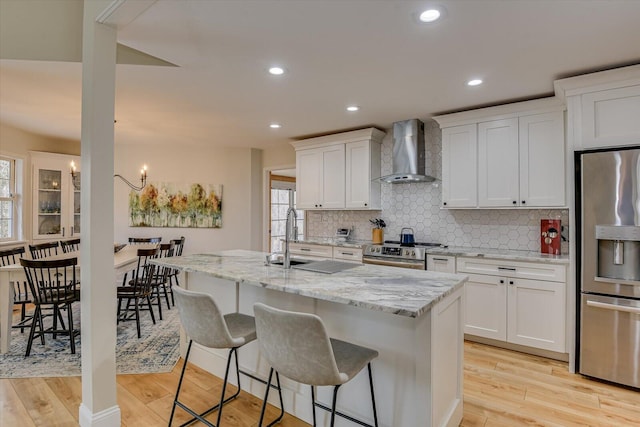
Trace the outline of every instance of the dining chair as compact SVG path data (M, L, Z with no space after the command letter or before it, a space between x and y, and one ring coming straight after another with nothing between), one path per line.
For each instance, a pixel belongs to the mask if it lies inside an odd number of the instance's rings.
M153 308L150 299L152 289L151 285L155 271L155 266L148 261L157 256L159 252L159 248L153 248L151 249L137 249L137 255L138 259L136 268L133 272L133 277L127 284L117 287L117 297L118 301L117 316L117 323L135 319L136 323L138 338L141 338L140 315L140 309L148 309L153 323L156 324ZM129 312L132 302L134 313L132 318ZM123 311L122 304L126 299L126 306Z
M154 274L151 282L152 294L150 300L153 305L154 301L158 308L159 319L163 321L162 312L161 289L167 305L167 309L171 310L171 306L168 294L167 285L169 281L169 274L172 269L167 267L156 265ZM160 244L158 248L158 253L156 257L157 258L173 257L175 244L171 242L164 244Z
M210 427L220 427L222 411L224 405L238 396L241 390L240 373L247 374L239 369L237 352L240 347L255 340L256 336L255 319L251 316L236 312L223 315L215 301L210 295L203 293L186 290L176 285L174 289L182 327L189 338L189 342L179 380L169 421L170 427L177 407L179 407L194 417L181 425L187 425L197 420ZM224 379L219 401L216 405L198 414L178 399L187 367L191 349L194 342L205 347L215 349L229 349ZM237 381L237 391L225 400L225 395L232 355L235 359ZM216 424L209 423L204 417L218 408ZM279 422L285 413L281 410L280 416L272 424ZM278 390L280 394L280 401L282 406L282 395L278 383ZM252 378L262 382L261 379L252 376Z
M179 286L179 276L180 270L176 269L171 269L169 275L169 293L171 296L172 305L176 306L172 290L173 285ZM175 245L174 252L174 256L182 256L184 246L185 242L185 237L181 235L181 238L171 240Z
M268 383L270 384L274 370L278 381L278 373L297 382L311 386L311 398L314 427L316 423L316 407L331 411L330 426L334 426L336 414L358 424L371 427L371 425L336 411L337 394L339 387L352 379L366 366L368 370L374 422L374 426L378 426L371 367L371 361L378 356L378 351L329 337L321 318L313 314L281 310L261 303L255 303L254 310L257 337L261 354L271 366ZM316 401L314 386L333 386L332 407L328 408ZM270 387L267 386L258 427L262 425Z
M20 263L24 269L30 289L35 307L25 356L29 356L31 351L34 338L39 337L43 346L45 342L44 338L45 334L52 334L55 340L59 334L69 336L71 353L75 355L75 337L79 334L79 330L74 327L72 304L80 300L80 294L76 277L77 257L57 260L30 260L21 258ZM51 327L45 329L43 311L46 307L53 310L53 323ZM63 309L67 312L67 325L65 326L61 313Z
M14 281L10 283L13 287L13 302L14 306L20 306L20 320L16 323L12 325L12 328L19 328L23 334L24 333L24 329L29 327L33 317L32 313L27 315L26 306L32 303L31 295L29 291L29 286L27 282ZM0 265L3 266L18 264L20 259L25 255L25 247L16 247L18 248L9 249L0 251Z
M52 242L49 242L31 245L29 245L29 249L31 254L32 259L41 259L50 256L58 254L58 248L59 244L57 240Z
M77 251L80 249L80 238L76 238L78 239L73 239L60 241L60 245L62 249L63 253L68 253L72 252Z

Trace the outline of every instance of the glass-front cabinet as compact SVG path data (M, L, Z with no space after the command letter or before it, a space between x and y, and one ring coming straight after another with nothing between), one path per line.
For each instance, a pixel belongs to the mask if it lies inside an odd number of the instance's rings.
M44 239L51 240L61 238L80 237L80 174L79 167L81 159L77 156L73 156L39 152L31 152L33 195L32 205L33 215L32 231L34 240ZM73 175L72 170L71 162L73 161L76 169Z

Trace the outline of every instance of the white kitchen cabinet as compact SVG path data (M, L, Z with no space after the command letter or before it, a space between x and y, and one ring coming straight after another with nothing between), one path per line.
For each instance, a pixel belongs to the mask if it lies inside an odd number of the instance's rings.
M581 98L582 114L582 149L629 145L640 140L640 98L640 85L631 86L593 92L584 94Z
M477 127L475 123L468 125L448 127L442 130L442 207L451 208L477 207Z
M361 248L342 247L338 246L333 246L333 258L338 260L351 262L362 263L363 251Z
M526 207L565 206L565 165L564 120L564 114L561 110L554 112L524 116L519 118L519 163L520 190L519 206Z
M385 133L374 128L359 130L303 140L292 143L296 151L297 207L301 209L380 209L380 183L376 180L380 175L380 160L381 142Z
M457 257L457 273L469 274L469 280L465 286L465 334L562 353L566 352L566 269L564 265L479 259Z
M526 102L435 117L442 128L442 206L446 208L480 208L557 207L566 205L565 182L564 106L558 104L557 100L552 99Z
M437 272L450 273L454 274L456 271L456 260L455 256L442 255L436 254L427 254L427 270Z
M32 202L32 240L52 240L68 237L80 237L80 157L39 152L30 152L31 158L33 195ZM76 166L76 175L74 179L71 174L71 164L73 160Z
M362 141L350 142L346 144L346 195L345 207L348 209L381 209L381 195L380 182L374 180L380 176L381 164L381 149L379 141L365 140Z
M297 208L304 209L322 208L327 209L339 209L345 207L345 147L341 144L326 147L296 151L296 166Z
M478 203L480 207L494 207L517 206L519 198L519 171L518 118L507 119L478 123Z

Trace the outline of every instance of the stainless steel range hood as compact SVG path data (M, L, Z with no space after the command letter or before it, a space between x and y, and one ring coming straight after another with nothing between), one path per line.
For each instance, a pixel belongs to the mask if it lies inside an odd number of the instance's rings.
M425 156L424 123L417 119L410 120L401 121L393 123L393 137L394 141L393 150L393 169L392 174L379 178L380 181L388 183L394 183L432 182L436 178L425 175Z

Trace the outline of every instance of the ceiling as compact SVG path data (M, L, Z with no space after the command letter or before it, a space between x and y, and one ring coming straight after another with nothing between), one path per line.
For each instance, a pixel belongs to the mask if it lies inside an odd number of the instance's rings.
M397 120L429 117L440 113L552 95L554 79L640 62L640 0L587 0L437 1L445 16L433 24L418 24L415 15L434 2L350 0L248 1L159 0L118 31L118 43L178 66L121 64L117 66L116 119L116 143L204 145L268 148L304 137L372 126L387 129ZM78 33L67 29L82 22L79 0L0 0L3 28L10 20L23 35L11 37L2 32L0 71L0 121L32 132L70 139L80 138L81 64L68 55L42 54L73 44L77 53ZM278 77L267 74L268 67L277 64L286 68L287 73ZM472 78L483 78L484 84L470 88L465 83ZM344 109L353 103L362 109L352 114ZM273 121L283 125L279 130L268 128ZM23 34L36 27L40 34ZM30 39L34 52L25 47Z

